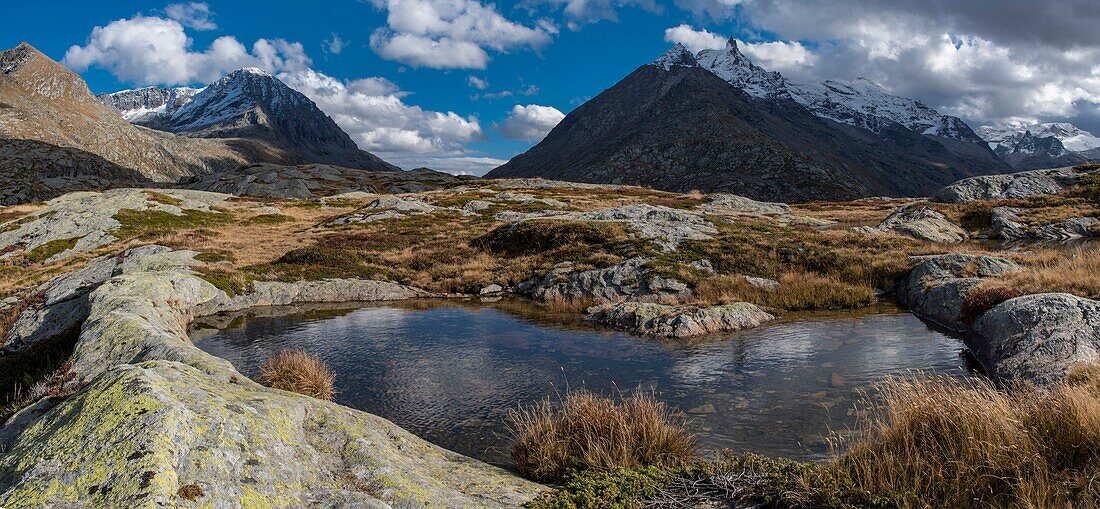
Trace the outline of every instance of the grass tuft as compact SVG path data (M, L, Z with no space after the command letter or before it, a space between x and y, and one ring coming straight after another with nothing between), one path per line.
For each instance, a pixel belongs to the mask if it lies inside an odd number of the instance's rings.
M81 237L74 237L76 238L60 239L50 241L38 246L26 254L25 258L29 261L35 263L43 262L54 256L70 249L74 248Z
M619 401L582 390L569 393L557 405L547 400L511 411L510 418L515 437L511 456L522 475L540 482L560 482L566 473L573 470L631 468L654 466L676 466L692 461L695 456L695 440L682 423L676 420L666 405L657 401L652 394L640 391Z
M332 400L335 394L334 387L335 376L326 364L318 358L301 350L285 350L268 359L261 368L258 377L259 382L270 387L293 392L328 401Z
M966 293L960 314L960 318L967 323L973 322L982 314L1003 302L1024 295L1019 288L1004 286L977 286Z
M606 246L627 241L629 237L621 224L605 222L594 222L543 219L523 221L514 224L501 226L474 240L471 245L485 250L491 253L512 256L530 255L578 245L586 245L596 247Z

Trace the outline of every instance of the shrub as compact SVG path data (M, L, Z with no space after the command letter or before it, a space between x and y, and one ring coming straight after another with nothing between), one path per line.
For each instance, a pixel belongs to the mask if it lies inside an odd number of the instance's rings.
M324 400L332 400L335 394L334 387L335 376L326 364L318 358L300 350L285 350L266 361L261 368L258 377L259 382L270 387L293 392Z
M472 246L497 254L515 256L536 254L564 247L582 244L593 246L603 246L626 240L627 236L621 224L614 223L544 219L523 221L515 224L499 226L471 242Z
M542 482L559 482L567 472L574 470L629 468L682 465L695 457L695 438L687 432L683 423L676 422L667 406L658 402L651 393L639 392L618 401L583 390L569 393L556 406L549 399L512 411L510 417L514 435L512 457L523 476Z
M873 304L875 300L874 291L870 287L853 285L839 280L835 277L797 271L791 271L781 275L779 279L780 286L775 289L762 288L749 284L743 276L716 276L701 281L696 285L695 292L700 301L709 304L722 304L732 302L743 301L782 310L816 310L861 308Z
M193 501L204 496L205 492L201 486L197 484L188 484L180 487L177 492L177 495L181 498L188 501Z
M1003 286L978 286L968 291L964 299L960 314L960 318L965 322L971 322L976 319L982 314L999 304L1008 300L1021 296L1022 292L1018 288Z

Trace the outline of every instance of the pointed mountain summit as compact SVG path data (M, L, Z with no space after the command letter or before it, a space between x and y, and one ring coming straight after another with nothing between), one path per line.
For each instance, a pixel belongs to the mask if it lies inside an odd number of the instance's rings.
M635 184L673 191L726 191L761 200L795 202L821 199L847 199L874 195L925 196L960 178L1009 170L960 120L957 124L941 115L929 116L929 122L903 122L878 115L900 113L888 93L872 93L872 83L851 86L858 99L832 100L833 109L809 108L799 100L807 92L782 76L753 64L731 39L724 49L699 51L692 66L690 55L682 46L674 47L650 65L645 65L567 115L540 143L487 174L488 178L537 177L583 182ZM960 131L962 138L941 135L939 129ZM925 115L917 101L907 100L913 111ZM829 95L816 96L823 108Z
M677 43L670 49L651 64L665 70L669 70L674 66L682 66L693 67L697 65L696 59L686 47L679 43Z
M244 68L232 72L195 94L156 128L190 137L205 138L237 138L262 140L278 151L276 159L283 164L322 163L378 171L395 171L400 169L373 155L359 149L351 138L311 100L262 69Z

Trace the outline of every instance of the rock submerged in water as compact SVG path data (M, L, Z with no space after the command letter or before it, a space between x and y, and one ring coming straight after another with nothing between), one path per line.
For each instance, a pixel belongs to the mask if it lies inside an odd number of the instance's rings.
M706 307L682 306L637 302L623 302L593 307L588 310L588 318L597 323L641 335L679 339L684 339L724 332L728 332L757 327L776 318L754 304L742 302Z

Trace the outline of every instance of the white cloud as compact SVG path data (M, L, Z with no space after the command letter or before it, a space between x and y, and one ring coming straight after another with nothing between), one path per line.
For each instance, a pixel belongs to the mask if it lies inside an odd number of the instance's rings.
M816 55L807 49L799 42L775 41L771 42L751 43L738 40L738 46L744 54L756 63L770 70L783 72L788 74L797 71L806 66L812 66L816 61Z
M680 43L690 51L694 53L707 49L723 49L726 45L726 38L703 29L697 30L686 24L682 24L675 27L666 29L664 33L664 40L673 43Z
M204 2L190 2L173 4L166 7L165 12L168 18L175 20L187 27L197 30L212 30L218 27L211 19L213 14L208 5Z
M419 155L460 155L464 153L466 143L485 138L482 129L476 117L464 117L452 112L426 111L417 106L407 104L402 100L406 95L393 83L383 78L370 78L348 81L342 81L313 70L282 73L278 76L289 86L305 94L330 116L365 150L374 152L386 159L417 159Z
M489 85L488 81L477 77L478 76L470 75L467 80L468 85L479 90L483 90L488 89Z
M489 99L489 100L506 98L516 96L532 96L538 94L539 88L535 85L528 85L528 86L515 90L504 90L496 92L492 92L472 95L470 99L475 101L483 99Z
M733 15L733 7L743 2L741 0L674 0L674 4L678 7L693 13L699 18L709 17L711 20L720 21L730 18Z
M521 3L530 9L540 4L547 4L556 9L561 9L568 28L574 31L580 30L585 25L605 21L617 22L619 19L618 10L629 7L639 8L652 13L659 13L663 11L662 6L655 0L527 0Z
M347 43L337 33L332 32L330 38L323 41L323 46L328 53L335 54L340 54Z
M104 68L121 80L142 85L157 84L175 85L180 84L208 83L235 69L251 66L260 67L273 72L305 69L311 64L301 45L280 39L258 39L250 51L233 36L225 36L215 39L205 51L193 51L191 38L187 36L182 25L176 20L138 15L129 19L116 20L104 26L94 28L85 45L75 45L69 48L63 60L64 64L79 72L94 66Z
M530 141L539 141L547 135L566 115L552 106L532 105L515 105L509 115L501 125L497 127L504 136L511 139Z
M486 49L502 53L521 48L539 48L549 42L554 30L548 23L541 23L531 28L504 18L493 4L483 4L476 0L374 0L375 5L387 11L387 27L375 30L371 37L371 46L380 57L414 66L442 69L485 69L490 58Z

